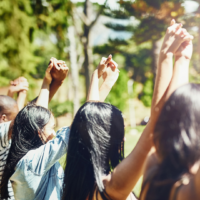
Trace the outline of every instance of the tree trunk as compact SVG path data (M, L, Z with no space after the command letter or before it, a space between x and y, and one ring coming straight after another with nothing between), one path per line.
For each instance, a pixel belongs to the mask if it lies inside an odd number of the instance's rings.
M70 58L71 68L72 80L74 96L73 101L74 109L73 111L74 117L80 106L79 99L79 72L77 64L77 58L76 45L75 34L74 27L72 26L68 28L68 36L70 43Z
M87 96L89 88L90 83L90 79L93 68L93 61L92 57L93 55L91 43L91 29L89 25L84 24L84 32L83 36L84 50L84 54L85 60L83 65L84 69L85 77L86 93L86 97ZM84 9L84 13L89 20L92 21L91 16L92 18L92 5L90 1L89 0L85 0Z

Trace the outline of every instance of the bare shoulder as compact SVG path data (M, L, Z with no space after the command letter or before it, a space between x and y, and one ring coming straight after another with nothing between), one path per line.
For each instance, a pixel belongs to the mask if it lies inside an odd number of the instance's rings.
M181 182L176 182L173 187L171 191L169 200L186 200L190 199L194 200L198 200L200 199L198 195L198 189L196 189L195 185L195 181L194 176L193 176L188 179L186 178L185 180L180 183Z
M159 162L158 157L154 148L152 148L146 160L145 166L144 168L144 172L143 181L146 181L147 178L151 172L157 168Z

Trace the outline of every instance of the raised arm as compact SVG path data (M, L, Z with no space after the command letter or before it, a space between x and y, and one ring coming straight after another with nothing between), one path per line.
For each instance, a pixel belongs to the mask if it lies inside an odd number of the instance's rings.
M193 50L192 39L194 38L184 29L180 29L174 34L176 35L175 40L172 45L173 49L172 51L175 57L175 62L174 66L173 75L169 85L166 91L163 96L158 103L155 108L156 111L154 115L154 120L156 121L159 114L164 104L176 89L184 84L188 83L189 79L188 77L189 69L189 65ZM177 47L179 48L174 48Z
M87 98L87 101L104 101L109 93L112 87L116 81L119 75L119 70L117 69L117 65L112 59L112 55L108 55L110 56L107 58L103 57L100 62L97 68L93 73L92 75L91 82ZM102 76L104 80L99 90L99 79Z
M151 139L156 121L156 120L159 115L159 110L161 110L163 104L166 100L167 94L170 94L169 89L171 87L175 89L177 86L173 80L177 78L175 73L172 77L170 84L169 85L165 84L170 82L168 81L170 80L162 82L160 79L160 83L165 85L165 91L162 96L156 92L153 93L157 95L157 97L153 99L157 99L155 104L157 109L153 110L152 113L151 118L149 122L143 132L138 142L133 150L128 157L123 160L114 170L112 174L104 178L104 181L106 192L112 199L119 200L117 199L124 200L127 198L139 179L143 172L143 168L145 163L145 161L152 146L152 142ZM192 37L183 30L175 26L171 26L174 28L168 29L167 33L167 37L169 37L169 40L166 40L165 48L167 44L171 44L165 50L166 54L175 54L179 49L180 45L184 42L192 39ZM164 66L163 62L167 61L164 59L160 64L160 66ZM160 88L159 83L157 83L157 89ZM161 75L164 71L160 70L162 73L158 74ZM158 76L157 81L161 78ZM176 69L176 66L178 63L174 65ZM171 66L171 60L169 63Z
M49 88L52 80L51 71L52 67L53 69L53 60L50 60L49 66L48 67L45 73L45 77L44 77L42 86L38 97L36 101L36 105L41 106L47 108L48 108L49 98Z
M27 95L27 90L22 90L18 92L17 102L19 110L19 111L24 107ZM23 77L20 77L19 80L19 84L20 84L24 87L28 87L29 85L27 79Z
M174 52L175 60L173 75L170 83L168 88L163 96L157 106L158 110L157 114L159 114L164 104L176 89L184 84L188 83L188 81L189 63L192 55L193 48L192 43L193 36L189 35L185 29L181 29L177 34L177 38L175 41L175 45L181 37L182 42L178 49ZM147 178L152 172L153 168L156 168L156 165L159 164L158 157L157 159L156 153L151 154L153 155L149 155L145 169L144 177L143 182L145 182ZM141 198L142 199L144 199L146 194L146 189L149 187L146 187L143 192ZM157 116L156 116L153 121L154 121L153 125L153 127L157 120ZM199 183L198 187L199 185L200 187L200 181Z
M178 30L183 26L180 24L176 24L174 19L173 21L172 19L171 24L168 28L160 51L157 69L157 74L155 82L154 92L152 100L151 111L151 113L155 111L154 110L156 106L166 91L168 87L172 77L173 71L173 52L170 51L170 47L175 38L173 33L177 30Z
M20 111L24 106L26 98L29 85L26 78L22 77L20 77L18 78L13 81L12 80L9 88L8 93L7 95L11 97L12 99L14 95L16 93L18 94L17 101L18 107Z
M54 58L50 58L53 60L54 64L53 69L52 67L51 74L53 79L50 85L50 89L49 100L50 102L51 100L52 99L54 95L62 84L67 76L69 69L66 65L64 61L61 61Z
M100 101L104 102L106 98L111 90L113 86L117 80L119 76L119 70L116 68L118 67L117 63L115 63L112 59L111 61L108 65L108 67L106 67L106 69L102 76L104 81L103 82L99 90L99 93Z

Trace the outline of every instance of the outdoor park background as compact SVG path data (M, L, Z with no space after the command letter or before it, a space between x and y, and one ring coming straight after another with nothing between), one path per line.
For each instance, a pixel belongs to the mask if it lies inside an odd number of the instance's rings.
M9 82L22 75L27 78L30 86L27 101L30 101L38 95L44 73L51 57L55 57L65 61L70 69L68 77L50 104L50 108L56 118L57 124L57 128L70 125L77 110L85 101L90 79L90 75L98 64L102 56L106 57L111 53L115 61L119 64L120 72L119 78L106 100L108 102L118 107L123 112L126 128L126 138L125 153L126 155L132 150L140 135L144 127L140 125L142 120L147 116L150 116L150 109L154 83L156 75L156 65L160 48L165 31L169 24L172 18L183 24L186 29L194 36L194 51L190 67L190 81L200 84L200 0L189 1L176 0L92 0L71 0L0 0L0 94L7 94ZM139 183L135 189L137 195L140 189Z

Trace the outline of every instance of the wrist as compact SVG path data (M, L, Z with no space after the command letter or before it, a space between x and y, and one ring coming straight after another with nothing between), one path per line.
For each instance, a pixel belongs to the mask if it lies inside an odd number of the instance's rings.
M93 73L93 75L98 74L98 69L95 69Z
M159 56L159 60L170 59L174 58L173 57L173 53L171 52L167 52L161 51Z
M55 85L61 86L63 84L64 80L59 80L53 79L50 85L54 84Z
M190 61L191 59L185 56L175 56L175 61L179 61L177 60L182 61Z
M15 93L10 90L8 90L7 96L11 97L12 99L14 95L14 94Z
M22 90L18 92L18 94L22 94L26 95L27 94L27 90Z
M42 88L49 88L49 87L51 83L49 82L50 81L44 78L42 86Z
M101 84L104 85L106 88L111 89L112 89L112 88L114 84L110 81L106 81L106 80Z

